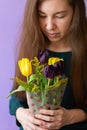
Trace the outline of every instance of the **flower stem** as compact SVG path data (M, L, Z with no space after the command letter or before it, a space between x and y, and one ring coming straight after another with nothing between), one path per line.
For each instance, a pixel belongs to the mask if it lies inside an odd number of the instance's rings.
M48 86L50 86L50 79L48 77Z
M27 84L28 82L28 75L27 77Z

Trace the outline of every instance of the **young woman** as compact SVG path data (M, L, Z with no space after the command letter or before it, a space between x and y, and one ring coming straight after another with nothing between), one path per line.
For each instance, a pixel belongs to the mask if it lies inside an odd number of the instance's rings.
M50 55L51 56L63 58L64 58L65 64L65 72L66 74L69 78L69 82L66 88L62 102L60 108L56 110L41 110L39 111L41 112L33 117L32 113L29 112L29 109L26 102L26 98L25 93L21 92L16 94L11 97L10 102L10 114L16 116L17 125L20 127L20 130L53 130L55 129L60 130L87 129L87 41L86 37L87 33L87 27L86 16L85 5L83 0L27 0L26 4L25 11L23 26L21 35L20 46L20 50L19 52L18 59L20 59L24 57L29 57L27 58L32 59L33 57L38 55L39 50L46 48ZM19 78L23 78L20 73L18 66L15 73ZM18 87L16 83L14 83L13 88L14 90Z

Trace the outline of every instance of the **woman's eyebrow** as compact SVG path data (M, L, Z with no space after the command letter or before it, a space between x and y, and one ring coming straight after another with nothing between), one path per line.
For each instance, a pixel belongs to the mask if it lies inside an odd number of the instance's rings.
M40 10L37 11L40 13L41 13L45 14L46 13Z
M68 11L66 10L62 10L64 11L59 11L54 13L54 15L66 13ZM46 13L40 10L37 11L40 13L44 14Z
M54 13L55 15L60 14L66 13L68 11L66 10L62 10L64 11L59 11Z

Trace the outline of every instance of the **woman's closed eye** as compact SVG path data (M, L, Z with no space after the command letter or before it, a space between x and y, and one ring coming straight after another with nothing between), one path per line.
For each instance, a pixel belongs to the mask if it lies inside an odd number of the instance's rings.
M39 17L42 18L46 18L46 15L43 15L39 14Z
M57 15L54 17L58 18L62 19L60 18L65 18L66 15Z

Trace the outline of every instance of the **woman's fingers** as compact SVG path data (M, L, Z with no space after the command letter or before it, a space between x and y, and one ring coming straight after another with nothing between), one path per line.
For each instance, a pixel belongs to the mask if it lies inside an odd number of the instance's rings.
M35 115L35 117L44 121L48 121L51 122L55 121L55 117L53 116L49 116L40 114L36 114L38 115Z
M45 128L43 128L41 126L33 124L29 122L28 123L28 128L27 126L28 129L27 130L49 130ZM30 128L31 129L29 129L29 128Z
M40 109L40 114L53 116L57 114L57 110L50 110L42 109L41 111Z
M44 110L44 109L40 111L40 113L35 115L36 118L40 120L41 120L45 121L43 123L43 128L50 129L50 130L53 129L57 129L61 128L62 125L63 127L63 120L64 116L63 118L64 112L64 110L63 109L53 110Z

